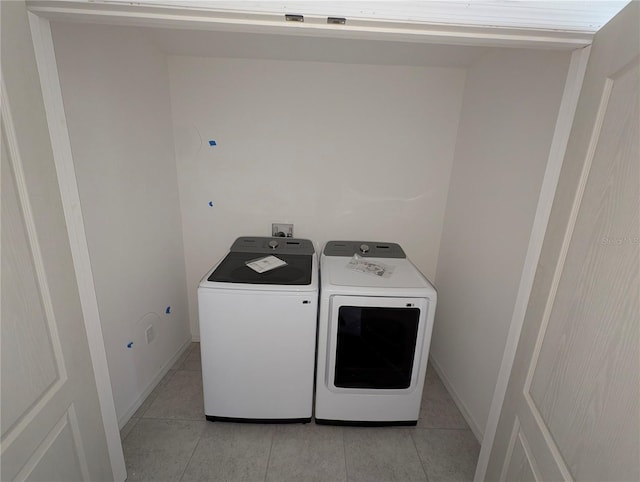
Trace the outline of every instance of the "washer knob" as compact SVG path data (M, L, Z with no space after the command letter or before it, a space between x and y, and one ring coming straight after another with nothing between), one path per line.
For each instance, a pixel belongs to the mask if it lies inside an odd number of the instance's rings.
M271 240L270 242L269 240L268 246L272 249L276 249L277 245L278 247L278 242L275 240Z
M369 247L367 244L361 244L359 248L362 253L365 254L369 251L370 248Z

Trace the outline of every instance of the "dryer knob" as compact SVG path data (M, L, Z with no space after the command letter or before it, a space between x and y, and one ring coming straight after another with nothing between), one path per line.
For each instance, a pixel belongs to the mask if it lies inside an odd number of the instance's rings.
M268 246L272 249L276 249L277 245L278 247L278 242L274 240L270 240L272 241L269 241Z
M370 248L369 247L367 244L361 244L360 247L360 251L364 254L368 252Z

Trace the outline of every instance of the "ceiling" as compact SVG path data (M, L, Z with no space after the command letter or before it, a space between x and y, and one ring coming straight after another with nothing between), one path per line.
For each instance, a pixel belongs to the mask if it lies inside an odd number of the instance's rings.
M625 6L630 0L452 0L438 1L434 0L410 1L348 1L312 0L287 2L279 1L251 1L245 0L227 1L205 0L138 0L137 4L160 5L213 10L232 13L285 14L300 14L305 16L305 21L314 17L336 16L347 18L347 24L367 20L471 26L486 26L508 28L520 28L595 33Z
M488 50L495 47L558 48L568 51L590 44L592 35L625 6L629 0L505 0L339 1L294 1L138 0L134 2L123 0L29 0L30 9L55 21L79 21L117 25L123 28L141 28L169 55L352 63L384 65L467 67ZM346 25L327 25L327 16L346 17ZM304 15L304 23L285 21L285 13Z

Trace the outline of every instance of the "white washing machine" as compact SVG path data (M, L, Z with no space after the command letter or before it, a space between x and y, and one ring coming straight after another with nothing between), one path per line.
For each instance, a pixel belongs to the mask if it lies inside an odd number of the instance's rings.
M198 299L205 416L209 420L268 422L309 422L312 414L318 291L318 262L312 242L306 239L282 238L241 237L234 242L225 258L210 270L201 281L198 290ZM247 263L257 260L261 263L269 255L287 263L283 266L260 273L251 268Z
M320 275L321 279L318 333L315 412L316 423L355 425L416 425L419 415L437 298L435 288L407 258L401 247L394 243L347 241L331 241L326 244L320 259Z

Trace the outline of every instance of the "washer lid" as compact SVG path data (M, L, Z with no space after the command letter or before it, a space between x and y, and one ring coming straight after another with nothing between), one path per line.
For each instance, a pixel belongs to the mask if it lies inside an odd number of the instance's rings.
M312 255L297 255L278 253L252 252L230 252L207 279L207 281L216 282L279 285L310 285L312 281ZM288 264L263 273L258 273L246 265L246 262L265 257L271 253Z

